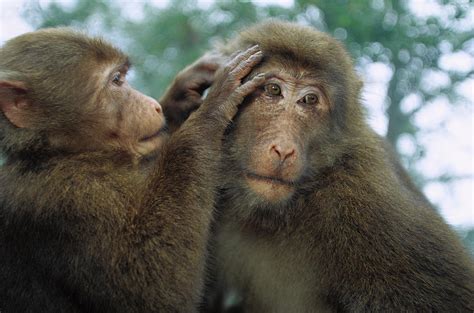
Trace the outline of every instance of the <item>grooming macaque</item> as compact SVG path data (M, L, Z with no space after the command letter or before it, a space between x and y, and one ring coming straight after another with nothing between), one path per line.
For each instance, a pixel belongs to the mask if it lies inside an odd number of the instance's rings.
M195 312L202 291L204 260L217 180L223 133L244 97L264 81L263 75L241 84L241 80L262 57L257 46L236 55L216 76L217 80L204 102L173 135L167 137L164 116L159 103L132 88L127 82L126 76L130 63L124 54L102 40L66 29L46 29L20 36L7 42L0 51L0 148L6 162L0 169L0 308L1 313L22 312ZM170 95L163 100L179 105L179 100Z
M210 244L213 255L210 264L215 267L216 288L209 294L221 294L210 300L203 312L226 312L226 303L229 297L240 298L242 312L261 313L372 312L472 312L474 308L474 278L473 263L457 237L418 191L383 141L366 123L360 100L361 83L345 50L336 40L311 28L272 20L248 29L221 49L227 54L257 43L264 53L264 59L249 75L249 79L266 72L265 86L245 98L231 128L225 132L223 167L226 173L218 206L219 215L215 225L215 241Z

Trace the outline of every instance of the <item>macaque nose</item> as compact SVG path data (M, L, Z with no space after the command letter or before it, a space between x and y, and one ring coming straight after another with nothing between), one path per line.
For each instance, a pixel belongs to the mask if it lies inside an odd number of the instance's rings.
M156 102L155 106L154 106L157 113L161 114L162 113L162 109L161 105L157 102Z
M294 157L296 153L295 150L294 146L290 145L286 146L276 145L278 144L273 144L270 149L270 152L273 158L277 157L280 162L280 163L284 163L286 161L290 158Z
M157 113L161 114L162 112L162 108L158 101L157 101L153 98L147 96L149 101L152 106L156 111Z

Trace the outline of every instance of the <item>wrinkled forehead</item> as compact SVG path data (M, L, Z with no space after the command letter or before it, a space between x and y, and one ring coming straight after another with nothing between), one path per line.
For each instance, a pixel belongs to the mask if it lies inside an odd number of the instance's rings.
M290 77L301 82L307 81L309 83L315 83L323 87L327 87L330 85L331 75L327 70L310 63L298 60L287 58L285 56L276 55L272 56L265 56L261 63L253 69L249 76L249 78L264 72L269 77L275 76L280 77Z
M290 59L286 60L282 57L278 56L265 56L263 60L259 65L259 69L265 71L284 72L295 77L300 77L303 75L307 76L311 72L310 68L296 62Z

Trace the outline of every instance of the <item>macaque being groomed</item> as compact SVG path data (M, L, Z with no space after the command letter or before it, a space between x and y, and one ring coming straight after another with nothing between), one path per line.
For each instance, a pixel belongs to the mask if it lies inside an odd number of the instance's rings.
M205 100L180 128L169 137L166 133L166 124L160 104L132 88L125 78L130 65L125 55L101 39L91 38L69 29L46 29L22 35L7 42L0 50L0 148L6 162L0 169L0 313L107 312L195 312L202 291L204 263L209 224L211 219L221 151L221 138L243 98L265 80L260 76L241 84L241 80L262 57L257 46L239 54L217 73L216 82ZM173 87L174 95L179 97L203 89L195 84L181 84L196 90L183 90ZM172 105L177 110L180 100L164 97L163 106ZM213 72L205 64L203 69Z
M247 29L223 48L227 54L258 43L264 54L264 61L250 73L249 78L266 72L265 85L245 98L231 128L226 131L223 165L226 173L218 208L219 216L215 224L215 240L210 244L213 255L209 266L215 268L215 288L210 294L205 312L226 312L229 298L240 299L241 312L250 313L390 312L474 312L474 280L473 263L457 237L399 167L384 142L366 123L360 100L361 83L345 50L336 40L311 28L283 22L270 21Z

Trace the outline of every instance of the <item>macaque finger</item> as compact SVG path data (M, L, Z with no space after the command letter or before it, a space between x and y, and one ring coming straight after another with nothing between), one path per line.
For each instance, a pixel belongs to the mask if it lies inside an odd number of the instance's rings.
M241 98L241 102L247 96L253 92L261 86L266 80L265 73L260 73L248 81L243 84L239 87L237 89L235 93L237 96Z
M246 50L241 52L230 61L226 66L226 67L229 71L230 72L234 70L240 63L246 60L256 53L261 51L258 45L256 45L251 47Z
M248 75L255 65L256 65L262 60L263 56L263 52L259 51L257 51L246 59L245 59L241 62L231 71L230 75L236 78L237 79L241 79Z
M237 113L238 107L243 101L246 96L250 94L254 91L265 82L265 75L266 74L262 73L257 75L237 88L223 105L223 109L226 113L226 119L231 120L235 115Z

